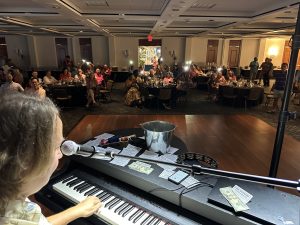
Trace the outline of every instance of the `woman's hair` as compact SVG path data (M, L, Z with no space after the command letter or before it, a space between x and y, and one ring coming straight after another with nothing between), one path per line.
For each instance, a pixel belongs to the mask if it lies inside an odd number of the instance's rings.
M56 143L53 143L54 128L56 130L56 121L59 116L58 110L52 101L48 98L43 99L18 93L9 93L0 97L0 185L0 215L3 215L8 202L19 197L21 188L23 183L29 176L36 175L43 173L49 168L51 159Z

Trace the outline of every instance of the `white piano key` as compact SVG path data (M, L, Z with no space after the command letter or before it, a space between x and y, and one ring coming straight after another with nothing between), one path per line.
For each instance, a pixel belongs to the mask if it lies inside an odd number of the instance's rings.
M102 205L99 211L95 215L108 222L114 225L140 225L150 214L145 211L134 206L125 200L122 200L115 205L111 208L107 207L104 207L106 203L119 199L119 197L112 194L103 190L99 187L92 185L86 190L81 193L77 190L75 190L71 187L67 186L68 181L62 184L63 180L53 185L53 189L62 195L69 199L75 203L77 203L83 200L89 196L85 196L84 194L97 187L99 190L90 196L96 196L104 192L105 192L111 195L101 203ZM137 217L140 213L132 218L131 222L129 219L130 217L139 210L144 211L144 214L135 222L134 222ZM69 181L74 181L78 177L74 177ZM153 216L148 219L146 225L151 220ZM162 220L158 225L163 225L164 223ZM129 208L133 208L127 213L126 213ZM114 211L122 206L117 212ZM127 214L123 217L124 212ZM154 224L156 220L151 222ZM81 183L85 181L80 181Z

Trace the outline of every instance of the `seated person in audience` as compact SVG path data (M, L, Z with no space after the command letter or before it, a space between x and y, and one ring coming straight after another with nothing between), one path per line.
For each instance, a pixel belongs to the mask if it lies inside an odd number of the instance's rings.
M24 90L22 86L20 84L13 81L13 77L11 73L9 73L6 77L6 81L5 83L1 85L0 89L1 93L10 91L14 91L23 92Z
M94 74L95 77L97 81L97 85L100 86L104 87L105 86L104 83L104 77L102 73L101 72L100 68L97 68Z
M137 83L133 83L127 92L125 96L125 103L127 106L136 107L142 107L142 100L141 95L138 84Z
M172 78L173 77L173 73L171 72L171 68L169 66L165 65L163 72L163 77L167 76L167 74L171 74Z
M0 84L6 82L6 76L4 72L3 68L0 68Z
M74 79L73 78L71 74L68 69L64 69L63 71L64 72L60 74L60 80L64 82L70 82Z
M206 74L202 71L201 67L200 67L196 65L194 65L196 69L198 72L198 76L202 76Z
M153 79L155 75L155 72L152 68L151 70L150 68L148 77L151 79Z
M1 161L0 166L0 224L49 225L65 225L80 217L88 217L97 212L101 206L101 202L97 197L91 196L87 198L78 204L66 210L47 218L42 214L41 209L38 204L31 202L28 197L38 192L41 188L47 184L52 174L55 170L62 155L60 148L61 143L64 139L62 129L63 127L58 110L51 100L47 98L43 99L17 93L11 93L0 96L0 157Z
M156 56L155 55L151 61L152 61L152 66L155 71L158 66L158 61Z
M38 71L34 70L32 73L32 75L30 79L33 78L39 79L38 78Z
M223 76L221 72L218 72L216 78L215 76L214 84L218 89L219 85L226 84L226 80L224 76Z
M95 99L95 95L97 92L97 81L94 73L91 67L92 66L88 66L86 72L86 79L87 97L87 101L86 108L90 107L92 105L97 106L96 100Z
M231 81L237 81L237 79L233 71L231 70L229 70L227 75L230 82Z
M31 80L32 86L25 89L26 93L33 95L35 95L41 98L45 98L46 96L46 92L40 84L38 80L39 79L33 78Z
M112 70L110 69L112 68L108 67L105 63L103 67L105 78L106 79L108 80L111 75Z
M136 83L136 78L133 74L129 76L125 82L125 93L127 93L127 92L130 88L132 85L132 84Z
M190 65L189 74L190 78L193 79L198 76L199 76L200 73L194 64L192 64Z
M221 72L225 79L228 80L228 71L229 69L224 65L223 64Z
M75 83L76 82L80 82L85 85L86 83L86 76L83 72L82 69L78 68L77 73L74 78Z
M46 85L52 85L58 82L51 74L51 71L47 71L46 75L43 77L43 83Z
M181 96L185 96L187 93L187 89L188 91L190 81L189 76L189 74L185 72L183 72L177 77L176 82L177 80L176 93L176 98L180 97Z
M16 68L16 69L13 70L13 81L20 84L22 87L23 85L24 80L23 75L20 71L20 70Z
M168 85L174 82L173 77L171 71L170 73L168 72L165 77L164 76L163 83L164 85Z

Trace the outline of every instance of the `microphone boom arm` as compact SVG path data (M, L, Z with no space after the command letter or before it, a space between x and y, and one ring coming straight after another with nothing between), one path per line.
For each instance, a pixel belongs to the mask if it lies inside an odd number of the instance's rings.
M281 187L295 189L299 192L300 192L300 180L296 181L289 180L269 177L242 173L233 172L222 170L209 168L198 165L185 165L174 163L161 161L150 159L143 158L124 155L120 154L116 154L113 152L108 152L104 155L112 158L119 157L140 161L151 163L158 163L173 166L184 169L188 170L195 174L203 174L215 176L220 177L230 178L240 180L257 183L269 185Z

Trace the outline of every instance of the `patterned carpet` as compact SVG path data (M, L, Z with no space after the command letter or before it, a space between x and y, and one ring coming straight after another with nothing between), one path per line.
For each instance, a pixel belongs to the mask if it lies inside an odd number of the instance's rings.
M130 115L143 114L188 114L192 115L199 114L226 114L250 114L266 122L277 129L279 112L272 114L265 111L262 104L258 106L248 108L246 111L243 107L237 107L227 106L220 103L211 102L207 98L207 93L196 89L190 89L187 98L187 102L179 102L175 108L170 110L153 108L143 108L129 107L124 104L124 97L123 84L121 83L115 85L112 94L112 103L100 103L99 106L88 109L84 107L78 107L62 110L61 114L64 125L64 135L66 136L71 130L80 120L80 119L86 115L97 114L95 115L108 114L114 115L121 114L126 114ZM300 141L300 119L296 120L291 120L286 123L285 134L288 134ZM300 106L290 103L289 107L289 111L299 111Z

